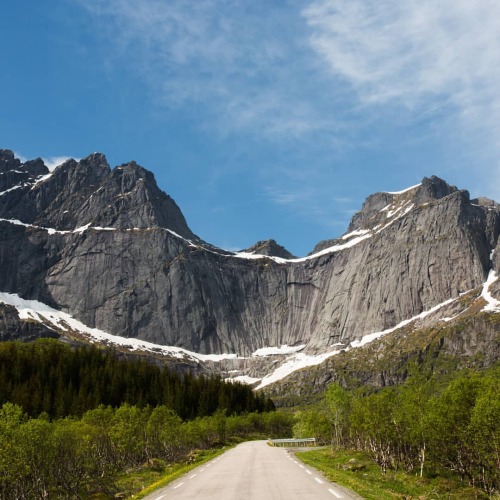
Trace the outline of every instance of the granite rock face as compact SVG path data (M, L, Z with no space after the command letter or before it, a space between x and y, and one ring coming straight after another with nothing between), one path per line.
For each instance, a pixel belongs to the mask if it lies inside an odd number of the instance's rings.
M490 260L500 232L500 206L486 199L470 201L469 194L433 177L424 179L422 184L400 193L378 193L369 197L343 237L319 244L311 256L295 260L274 242L261 243L249 250L263 255L234 254L212 247L193 235L176 203L157 187L153 174L132 162L111 170L104 156L96 153L80 161L69 160L49 174L40 159L22 164L10 151L0 150L0 292L11 292L67 312L84 323L119 336L140 338L154 343L182 347L200 353L235 353L245 356L264 346L305 345L308 352L320 352L335 344L346 344L369 333L385 330L483 284L492 268L499 270L498 259Z

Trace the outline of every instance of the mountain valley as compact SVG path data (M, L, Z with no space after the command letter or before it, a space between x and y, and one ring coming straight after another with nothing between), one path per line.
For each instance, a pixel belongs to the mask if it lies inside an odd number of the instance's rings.
M500 204L485 198L471 199L469 193L435 177L423 178L422 183L397 193L381 192L368 197L342 237L318 243L308 256L296 258L274 241L261 241L245 251L232 252L214 247L193 234L175 201L159 189L152 173L132 162L111 169L103 154L95 153L80 161L69 160L50 172L40 158L22 163L10 150L0 150L0 340L30 340L40 337L55 337L69 342L102 344L189 371L214 373L253 384L285 400L284 394L306 397L334 379L348 386L353 380L378 386L403 382L410 362L427 363L429 352L437 359L455 359L437 366L441 370L467 366L487 367L499 359L500 265L497 249L500 230Z

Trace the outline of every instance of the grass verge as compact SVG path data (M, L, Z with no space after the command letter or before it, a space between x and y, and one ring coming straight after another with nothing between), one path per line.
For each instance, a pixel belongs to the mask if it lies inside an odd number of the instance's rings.
M493 497L489 496L482 490L467 486L454 476L445 477L435 475L421 478L417 475L398 471L389 471L384 475L376 464L366 454L350 451L335 452L328 447L315 450L296 453L297 458L309 465L321 471L330 480L354 491L367 500L378 500L409 499L427 500L436 499L459 500L472 499L476 500L491 499L500 499L498 495Z
M206 450L199 450L191 453L189 460L183 462L166 465L159 462L152 466L145 467L138 470L129 471L117 480L116 484L120 492L115 498L140 499L151 493L157 489L165 486L171 482L206 462L211 460L225 452L233 446L229 445L221 448L217 448Z

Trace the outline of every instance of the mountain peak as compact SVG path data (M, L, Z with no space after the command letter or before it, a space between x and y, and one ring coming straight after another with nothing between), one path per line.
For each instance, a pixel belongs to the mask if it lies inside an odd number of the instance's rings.
M437 200L441 199L454 193L460 191L454 186L450 185L445 181L436 176L424 177L421 183L398 192L378 192L368 196L362 206L361 210L354 215L348 228L348 233L362 229L371 229L379 224L381 219L385 220L394 214L399 214L403 208L407 209L411 206L417 206ZM468 198L468 191L463 192Z
M196 241L175 201L158 188L153 174L132 161L110 170L104 155L96 153L81 160L69 160L41 178L28 175L12 153L1 151L0 159L16 168L0 175L0 182L6 182L6 189L0 188L0 256L0 301L18 307L29 321L40 317L65 333L78 320L82 338L94 338L124 346L138 346L132 339L138 339L156 356L160 349L148 343L171 347L167 351L174 354L181 348L201 355L197 358L218 367L225 376L237 370L254 377L276 369L266 383L288 371L363 345L402 328L456 318L472 306L500 312L498 262L492 251L499 249L500 205L485 199L470 200L468 194L436 177L424 178L420 184L398 192L381 192L369 196L351 223L349 232L308 258L290 260L291 254L273 240L259 241L244 253L225 252ZM33 167L44 169L42 160L32 160ZM260 258L263 254L286 259ZM270 352L275 358L265 359Z
M0 173L3 173L20 168L21 166L21 161L17 158L15 156L13 151L5 149L0 149Z
M267 256L284 258L285 259L292 259L297 258L287 250L287 249L280 245L273 239L259 241L247 249L242 252L249 253L253 253Z
M458 191L458 188L449 184L442 179L436 176L432 176L430 177L424 177L415 194L414 200L416 204L425 203L434 200L438 200Z
M41 159L32 160L22 164L10 150L0 150L0 171L4 170L9 171L9 176L2 175L0 179L0 192L5 192L0 201L0 218L15 219L28 224L59 230L72 230L85 226L102 227L118 229L144 229L154 227L161 227L175 232L187 239L197 239L188 226L179 208L170 196L159 189L153 174L133 161L119 166L111 170L104 153L94 153L80 160L71 159L67 160L50 173ZM33 175L39 175L27 182L23 169Z

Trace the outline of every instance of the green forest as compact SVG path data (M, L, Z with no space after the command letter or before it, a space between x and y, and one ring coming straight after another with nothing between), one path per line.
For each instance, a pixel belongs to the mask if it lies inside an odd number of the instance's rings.
M249 387L242 384L225 382L218 377L198 377L178 374L138 358L128 360L119 358L115 353L91 347L73 348L52 340L41 340L31 343L0 343L0 498L7 500L55 498L113 498L118 489L117 481L125 472L147 466L162 470L172 463L189 461L192 453L225 444L230 440L259 436L287 436L291 433L292 417L275 411L271 401L254 393Z
M163 405L171 409L183 420L210 415L219 410L226 410L228 414L247 412L274 410L272 401L254 393L249 386L239 383L226 383L219 377L194 376L189 373L182 375L140 358L122 359L113 351L87 346L75 349L54 340L39 340L31 343L20 343L12 342L0 343L0 405L9 402L19 405L29 416L36 417L43 413L52 418L83 415L87 411L101 405L117 407L125 403L138 407Z
M420 477L448 476L452 474L464 483L492 494L500 492L500 365L482 372L466 371L456 372L450 381L445 383L417 374L409 378L406 384L398 387L387 387L376 391L365 388L348 391L336 384L329 385L321 402L317 406L299 411L295 415L294 433L296 437L314 436L321 443L330 445L335 451L352 450L364 452L376 462L383 473L401 470Z
M438 477L454 479L488 496L500 492L500 365L481 371L466 370L449 373L445 379L415 370L403 386L380 388L358 387L347 390L335 383L329 384L321 401L314 406L293 408L293 412L276 412L271 400L242 384L225 382L219 377L201 377L173 372L137 357L126 359L111 351L90 347L74 348L53 340L41 340L31 343L0 343L0 499L87 498L114 498L120 490L120 479L134 471L150 468L162 474L173 464L188 464L197 453L244 439L275 437L315 437L319 444L327 445L332 456L319 451L331 463L344 452L363 453L385 475L398 470L424 481Z

